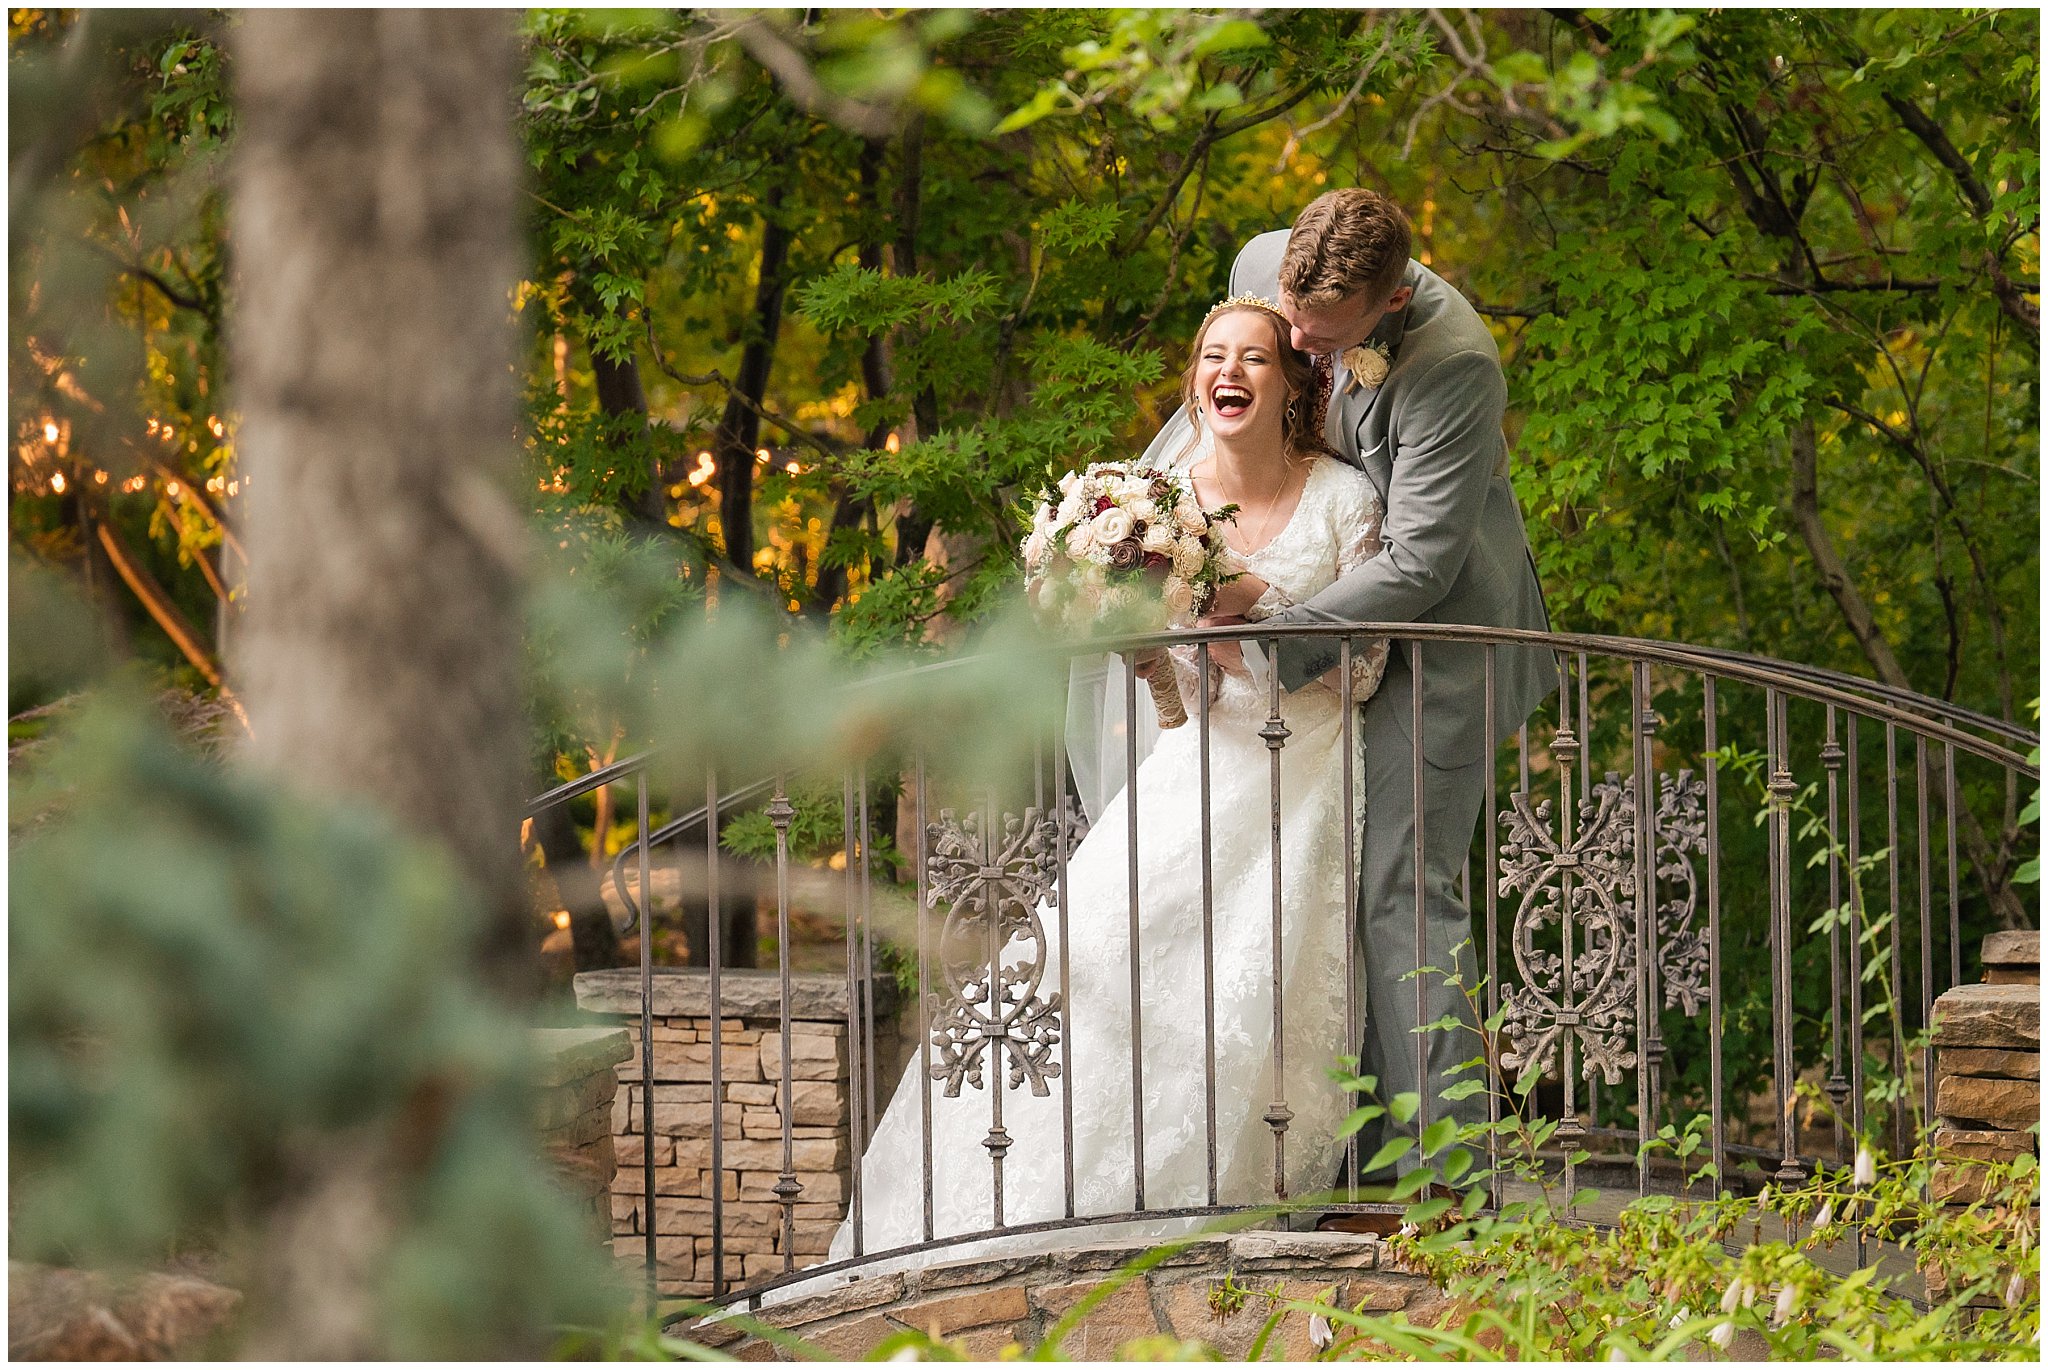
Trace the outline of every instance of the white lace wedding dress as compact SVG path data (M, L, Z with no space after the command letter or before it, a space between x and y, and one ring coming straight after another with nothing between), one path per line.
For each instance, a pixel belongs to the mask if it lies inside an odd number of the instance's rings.
M1062 994L1064 1038L1055 1051L1063 1072L1040 1098L1028 1086L1003 1089L1003 1225L1010 1227L1066 1217L1062 1090L1072 1090L1074 1213L1084 1216L1135 1212L1130 927L1126 791L1115 796L1071 855L1067 875L1070 985L1061 985L1057 905L1043 906L1046 977L1039 995ZM1200 760L1192 650L1175 649L1191 722L1163 734L1137 773L1142 1120L1145 1210L1192 1207L1209 1203L1204 1033ZM1279 976L1283 984L1286 1192L1296 1196L1329 1188L1342 1147L1335 1134L1351 1103L1331 1080L1335 1058L1358 1050L1346 1029L1346 934L1356 895L1344 880L1343 727L1335 677L1281 697L1288 734L1281 752L1282 924ZM1211 706L1210 741L1217 1191L1221 1204L1259 1204L1275 1198L1273 1009L1272 860L1269 747L1259 734L1269 716L1269 696L1245 677L1230 675ZM925 1241L923 1186L930 1183L934 1237L986 1231L993 1225L989 1089L1007 1082L1006 1059L948 1098L943 1082L921 1080L915 1056L861 1162L861 1250L872 1254ZM1312 595L1380 549L1381 508L1365 476L1331 457L1316 457L1291 521L1245 564L1272 587L1252 618ZM1360 702L1377 687L1387 659L1385 641L1356 644L1353 693ZM1187 1228L1187 1220L1151 1219L1117 1234L1164 1235ZM855 1254L851 1217L834 1236L831 1261ZM956 1244L888 1265L959 1259L969 1249ZM930 1093L931 1172L925 1175L922 1099ZM1035 949L1012 941L1003 954L1012 963Z

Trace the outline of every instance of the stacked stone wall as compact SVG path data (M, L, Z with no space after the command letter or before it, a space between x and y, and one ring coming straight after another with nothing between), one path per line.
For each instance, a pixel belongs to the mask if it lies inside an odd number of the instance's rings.
M845 977L797 974L791 980L788 1088L783 1087L780 977L772 972L727 971L722 974L719 1018L720 1096L714 1101L711 1076L713 1027L707 972L664 968L654 975L651 1127L643 1097L639 973L634 969L577 975L578 1006L621 1022L629 1049L614 1071L619 1090L608 1118L618 1166L610 1178L609 1221L615 1255L636 1266L644 1262L650 1221L654 1230L658 1288L665 1295L710 1296L715 1272L732 1288L758 1282L822 1260L847 1205L852 1173ZM783 1110L789 1104L792 1170L799 1187L786 1250L783 1204L776 1192L783 1168ZM723 1271L713 1271L713 1192L721 1210ZM889 982L876 982L878 1017L895 1007ZM712 1164L714 1116L720 1136L717 1168ZM653 1202L648 1199L646 1158L653 1161Z
M2006 1162L2025 1154L2038 1154L2041 1095L2039 932L2000 932L1987 937L1983 945L1984 982L1956 987L1937 999L1934 1008L1936 1152L1953 1159L1937 1163L1931 1177L1932 1199L1957 1208L1984 1200L1981 1169L1966 1162ZM1940 1297L1945 1287L1938 1270L1925 1270L1931 1295ZM2031 1217L2038 1233L2038 1206Z
M571 1193L587 1208L595 1232L608 1235L610 1231L610 1189L616 1165L612 1126L617 1080L613 1069L630 1051L627 1033L617 1029L537 1029L534 1038L539 1060L536 1082L540 1088L538 1124L543 1145Z

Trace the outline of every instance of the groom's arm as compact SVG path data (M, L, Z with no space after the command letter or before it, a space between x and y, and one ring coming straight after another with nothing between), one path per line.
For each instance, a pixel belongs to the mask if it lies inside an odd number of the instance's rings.
M1444 359L1415 381L1414 399L1400 414L1402 441L1393 455L1383 530L1384 550L1303 603L1277 612L1268 623L1414 622L1440 602L1456 580L1473 545L1502 442L1506 384L1497 357L1470 350ZM1289 639L1278 644L1281 684L1292 691L1326 673L1339 659L1336 639Z

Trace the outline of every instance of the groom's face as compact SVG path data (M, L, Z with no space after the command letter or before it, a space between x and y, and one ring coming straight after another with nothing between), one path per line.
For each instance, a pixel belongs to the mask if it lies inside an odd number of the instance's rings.
M1375 305L1368 294L1360 293L1327 305L1313 306L1298 304L1285 291L1281 292L1280 305L1290 324L1292 346L1315 356L1335 353L1364 341L1387 315L1404 307L1413 293L1410 286L1397 288L1384 302Z

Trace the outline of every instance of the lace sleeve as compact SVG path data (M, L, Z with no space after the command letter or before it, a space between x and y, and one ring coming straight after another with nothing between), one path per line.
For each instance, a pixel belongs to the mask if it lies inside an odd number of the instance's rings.
M1337 574L1339 579L1383 551L1383 507L1366 479L1360 475L1334 503L1337 521ZM1355 640L1352 661L1352 688L1354 701L1362 703L1376 692L1385 673L1389 652L1388 640L1382 637ZM1334 689L1337 680L1334 671L1329 678Z

